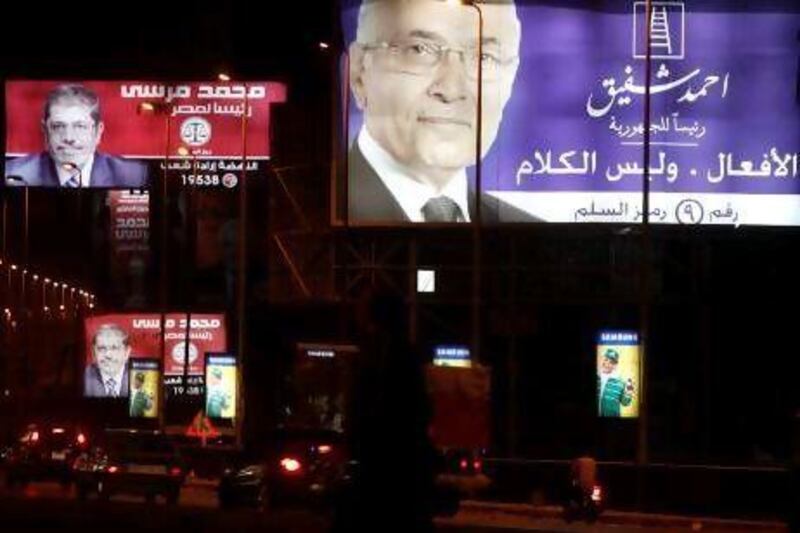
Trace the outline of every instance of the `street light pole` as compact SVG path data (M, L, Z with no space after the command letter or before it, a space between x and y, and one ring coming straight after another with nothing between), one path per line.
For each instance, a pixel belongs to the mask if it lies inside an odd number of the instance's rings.
M651 100L652 68L651 30L652 4L651 0L645 0L645 44L646 48L645 71L645 94L644 105L643 174L642 193L643 210L641 244L640 317L640 354L639 377L639 398L640 410L638 424L637 464L642 467L648 463L648 404L647 359L649 339L650 319L650 274L652 247L649 216L650 194Z
M483 32L484 28L483 13L476 0L461 0L462 5L474 8L478 16L477 69L476 117L475 164L475 218L472 222L473 237L472 324L472 358L480 363L481 357L481 325L482 239L482 217L481 202L482 180L482 118L483 96L483 67L482 63L483 51Z
M247 147L248 125L248 98L247 93L248 87L245 82L244 111L242 118L242 167L238 192L239 212L237 248L237 281L236 300L237 332L237 352L239 368L237 375L237 397L238 405L236 410L235 429L236 447L241 448L243 440L242 436L246 404L246 389L245 368L247 335L246 324L246 307L247 241Z

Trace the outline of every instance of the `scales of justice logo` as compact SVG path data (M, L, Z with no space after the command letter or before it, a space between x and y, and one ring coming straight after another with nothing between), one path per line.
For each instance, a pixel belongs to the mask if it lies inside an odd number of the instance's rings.
M205 145L211 140L212 134L212 126L206 119L199 117L191 117L182 122L180 129L180 135L183 142L190 146L197 147Z

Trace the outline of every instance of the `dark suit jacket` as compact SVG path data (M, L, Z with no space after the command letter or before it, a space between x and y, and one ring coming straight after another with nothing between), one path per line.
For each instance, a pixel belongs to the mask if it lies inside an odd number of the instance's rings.
M403 209L366 159L356 143L349 153L348 166L348 195L349 221L357 223L388 222L410 222ZM512 222L535 222L541 220L488 194L482 194L481 199L481 216L483 223ZM471 186L467 194L471 220L475 220L475 190Z
M148 170L147 165L138 161L128 160L96 151L90 179L90 187L107 188L141 188L148 186ZM5 175L21 178L22 181L6 179L6 184L12 186L51 187L60 187L58 176L55 164L48 152L41 152L7 161Z
M84 396L89 397L108 397L105 388L100 371L96 364L92 363L86 367L84 374ZM126 365L122 377L122 384L120 388L120 397L127 397L129 384L128 369Z

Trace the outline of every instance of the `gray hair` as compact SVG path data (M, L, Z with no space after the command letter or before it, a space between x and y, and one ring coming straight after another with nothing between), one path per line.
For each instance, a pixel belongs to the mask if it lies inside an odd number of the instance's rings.
M112 333L120 336L122 341L123 345L128 346L129 342L128 333L117 324L110 323L101 325L96 331L92 339L92 346L96 345L97 338L103 334L107 334Z
M78 102L85 105L90 108L90 114L95 124L99 123L101 119L100 99L95 92L79 84L65 84L56 87L48 93L44 106L43 113L43 119L46 123L50 115L50 110L53 105L61 101L69 101Z
M375 8L383 5L408 3L416 0L363 0L359 10L356 41L360 43L365 43L373 40L368 33L369 28L368 19ZM485 5L502 5L515 6L515 0L475 0L474 3ZM438 1L444 3L446 0L426 0L429 1Z

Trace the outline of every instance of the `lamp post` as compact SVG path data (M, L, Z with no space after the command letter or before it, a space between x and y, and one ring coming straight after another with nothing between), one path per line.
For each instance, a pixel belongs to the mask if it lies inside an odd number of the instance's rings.
M483 76L483 38L484 24L483 13L477 0L446 0L450 3L474 8L478 15L477 44L476 136L475 143L475 216L472 222L473 237L472 294L472 337L471 341L472 349L472 358L479 362L481 357L481 325L482 237L482 221L481 200L482 178L482 138Z
M138 114L151 113L157 115L162 114L165 118L165 135L164 158L161 188L160 208L159 283L160 335L159 346L159 358L163 366L166 351L165 338L165 329L167 298L167 262L166 258L167 240L167 225L168 207L167 209L169 167L171 146L170 140L171 132L171 105L165 101L154 102L146 101L140 103L137 109ZM160 401L159 406L159 426L163 428L165 423L165 401ZM163 378L160 385L160 393L162 400L166 398L166 389ZM94 296L87 293L88 308L94 310Z
M247 144L248 124L248 104L247 86L245 82L244 101L244 111L242 115L242 167L238 194L239 214L237 249L237 285L236 296L237 318L237 347L239 367L237 374L237 400L235 426L235 435L237 448L241 446L243 438L242 434L246 405L245 353L246 349L246 302L247 244L246 240L247 226Z
M51 282L50 278L45 278L42 283L42 310L45 315L49 310L47 303L47 287Z
M647 358L650 324L650 270L652 250L649 213L650 195L651 99L652 76L651 21L653 15L652 0L645 0L645 44L646 48L645 65L644 129L643 148L643 172L642 193L643 211L641 240L642 252L641 256L640 303L640 325L639 406L637 455L636 461L640 468L640 474L638 495L643 493L643 467L649 461L648 438L648 408L647 393L648 389L647 370Z

